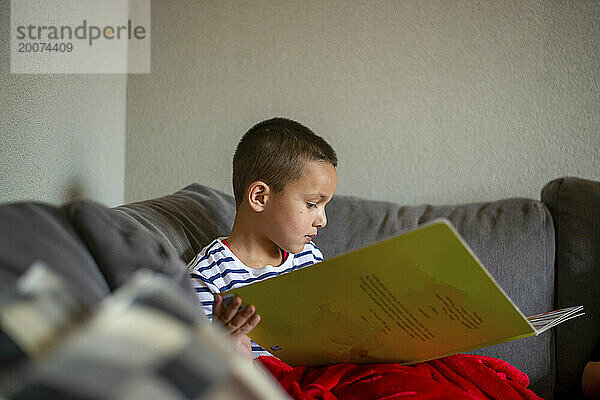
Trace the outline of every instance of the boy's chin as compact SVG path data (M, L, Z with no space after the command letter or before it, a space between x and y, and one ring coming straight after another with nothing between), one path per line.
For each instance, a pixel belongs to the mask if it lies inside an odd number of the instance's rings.
M300 244L296 244L288 247L291 247L289 248L284 248L282 249L288 252L288 253L295 254L302 252L306 243L302 243Z

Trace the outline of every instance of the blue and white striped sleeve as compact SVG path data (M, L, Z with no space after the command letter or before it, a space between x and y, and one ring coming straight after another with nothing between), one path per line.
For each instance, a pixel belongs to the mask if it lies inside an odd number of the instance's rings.
M214 294L219 292L215 286L206 280L200 272L202 261L207 259L200 252L188 265L188 271L192 286L202 306L202 308L206 316L212 321L212 317L213 309L212 304L214 300Z
M198 298L201 303L203 311L208 318L212 321L213 306L212 306L214 299L214 295L209 286L203 281L201 277L193 272L191 272L190 275L192 286L195 291Z

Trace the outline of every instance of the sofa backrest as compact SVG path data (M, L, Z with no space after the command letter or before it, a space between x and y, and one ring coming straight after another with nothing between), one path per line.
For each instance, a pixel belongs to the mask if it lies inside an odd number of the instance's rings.
M449 206L401 206L393 203L368 200L338 194L327 207L328 223L314 240L327 258L397 234L439 217L449 218L499 284L526 315L551 310L554 302L554 232L549 212L541 202L528 199L511 199L488 203L480 203ZM117 211L161 236L186 263L215 237L229 235L235 215L234 197L195 183L172 195L118 207ZM548 333L541 336L490 347L475 352L504 359L527 373L532 381L531 388L541 396L550 397L553 384L554 355L552 349L552 334Z

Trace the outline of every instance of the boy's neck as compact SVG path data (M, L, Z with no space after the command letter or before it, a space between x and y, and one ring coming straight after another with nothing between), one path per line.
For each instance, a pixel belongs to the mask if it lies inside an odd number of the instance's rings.
M245 223L244 218L239 218L237 214L232 231L227 240L227 244L230 249L241 262L248 267L257 269L269 265L278 266L283 263L283 252L276 244L263 237L256 231L256 227L249 223Z

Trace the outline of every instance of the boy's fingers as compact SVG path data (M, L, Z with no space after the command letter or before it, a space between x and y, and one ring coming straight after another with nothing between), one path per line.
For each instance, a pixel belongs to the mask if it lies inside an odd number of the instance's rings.
M240 327L237 332L241 334L246 335L250 332L257 326L261 319L260 315L256 314L254 314L247 320L245 324Z
M219 319L222 313L223 309L223 302L222 297L219 293L214 295L213 308L213 319Z
M230 332L235 332L245 324L248 320L254 314L256 310L254 306L251 305L246 307L234 316L226 325Z
M233 318L237 316L239 307L241 306L242 302L241 298L239 296L235 296L231 303L226 307L224 309L219 319L224 325L229 325Z

